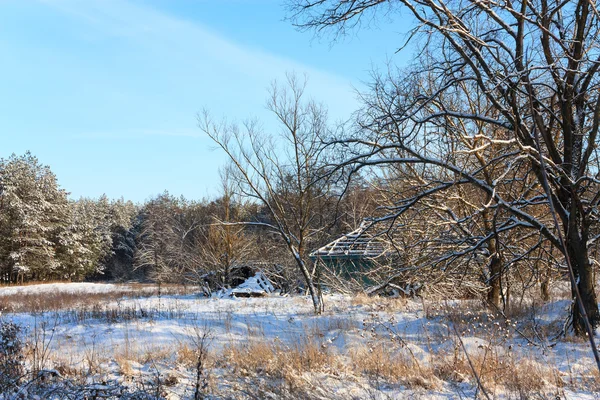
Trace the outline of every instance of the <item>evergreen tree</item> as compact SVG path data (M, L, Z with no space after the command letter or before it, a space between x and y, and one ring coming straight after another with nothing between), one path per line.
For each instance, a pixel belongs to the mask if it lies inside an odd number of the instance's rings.
M60 273L61 265L56 256L56 246L67 228L69 205L66 192L58 186L56 178L47 166L40 164L36 157L27 152L24 156L13 155L7 160L0 160L0 229L1 233L0 244L0 262L3 281L14 281L28 279L47 279L57 277Z

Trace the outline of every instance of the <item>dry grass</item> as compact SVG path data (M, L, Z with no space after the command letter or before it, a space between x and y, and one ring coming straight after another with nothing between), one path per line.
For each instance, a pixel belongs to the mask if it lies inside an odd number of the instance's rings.
M76 378L81 377L85 374L81 367L81 360L78 360L76 356L68 352L63 352L59 354L53 352L50 356L50 361L52 368L58 371L62 376L72 378Z
M513 342L515 321L507 320L491 312L479 301L457 301L438 304L424 304L425 315L435 320L431 331L424 327L423 332L400 334L401 343L388 341L389 332L381 328L385 325L396 327L398 322L385 319L361 329L364 315L387 315L396 311L404 311L415 304L409 300L358 295L347 302L360 309L328 315L326 319L314 319L314 324L305 323L305 330L293 338L282 341L268 337L269 327L260 322L263 315L277 314L271 302L256 307L256 318L247 320L248 342L228 345L219 352L210 351L203 365L211 390L231 381L264 382L268 390L280 390L268 385L282 384L290 398L300 398L314 389L310 385L323 376L378 387L382 384L402 385L415 390L436 390L445 388L444 382L466 382L476 386L478 378L486 391L494 397L502 393L521 399L536 397L544 398L567 387L595 392L600 390L600 375L594 370L561 374L555 367L537 362L523 349L507 350ZM198 346L191 342L173 342L164 346L149 347L137 344L126 336L126 344L108 352L95 346L93 338L76 357L58 353L50 365L66 376L83 377L107 373L102 370L111 364L126 379L134 379L140 372L141 366L163 364L183 375L162 375L166 385L177 385L194 375L199 355ZM163 308L159 316L117 301L121 299L156 295L157 286L140 285L135 287L130 285L120 290L100 294L78 293L45 293L30 295L0 296L0 304L7 301L13 309L33 311L63 310L60 322L83 321L90 318L103 318L107 321L126 321L139 318L165 317L168 312ZM359 333L366 333L370 344L364 344L360 339L344 345L339 351L323 342L334 331L350 332L349 341ZM555 329L547 321L539 326L534 319L529 326L526 320L529 309L513 310L519 317L519 327L524 333L545 335L544 327ZM238 303L228 304L217 312L225 333L231 332ZM483 345L476 349L469 347L469 361L454 330L461 336L480 339ZM428 346L429 356L417 359L410 350L411 343L423 347ZM184 336L199 337L197 328ZM133 323L130 329L137 329L145 325ZM64 343L67 348L71 342L69 336ZM180 304L175 302L175 314Z
M352 297L351 302L351 306L359 306L364 308L369 311L385 311L389 312L406 310L406 308L408 301L406 298L396 297L388 297L376 295L369 296L368 294L360 293Z
M587 368L572 368L570 365L569 371L562 373L561 377L565 387L567 387L575 391L583 390L592 392L593 393L600 393L600 373L595 365L591 365Z
M178 364L191 369L196 368L198 362L199 350L195 344L191 343L180 343L175 350L175 357L177 364ZM205 368L210 369L214 367L216 363L216 355L209 351L205 356L204 365L205 363Z
M355 330L361 328L362 323L354 319L349 318L345 316L340 317L331 317L324 321L326 322L322 324L320 329L317 325L311 332L312 336L316 335L318 336L322 336L325 334L323 332L339 331L343 331L347 332Z
M580 386L582 389L590 391L594 393L600 393L600 373L596 367L592 366L590 371L587 373L582 373L580 376Z
M31 286L43 284L67 283L71 283L71 281L57 280L48 280L46 281L28 281L21 283L11 283L1 282L0 284L0 288L5 287L12 287Z
M382 342L369 346L356 346L343 355L329 349L310 336L313 332L307 331L305 336L298 337L291 345L272 341L265 337L254 339L251 343L228 346L218 353L210 352L203 366L208 374L210 392L216 389L225 382L245 381L250 382L263 382L273 391L282 390L292 398L299 398L310 392L314 377L322 374L344 380L357 381L364 378L376 387L382 384L402 385L414 390L435 390L443 388L443 382L468 382L475 386L477 374L487 392L494 397L501 393L510 394L509 398L525 399L534 397L545 398L565 386L594 391L600 388L599 374L593 371L588 374L573 374L572 382L564 382L556 369L525 358L516 359L509 353L488 349L469 355L473 368L459 345L455 346L453 351L434 354L429 361L418 361L407 348ZM198 356L198 349L191 343L181 343L177 346L140 350L136 348L124 348L114 353L113 358L117 363L120 375L129 382L139 378L133 363L148 365L160 360L170 360L190 371L194 371ZM88 374L102 372L93 367L99 364L97 360L81 371L70 368L66 362L61 365L55 361L54 366L64 375L82 377ZM165 385L177 385L179 377L165 375ZM216 370L226 371L218 377L211 372Z
M490 311L484 303L480 300L468 300L458 301L457 300L442 302L434 302L430 301L424 302L424 312L427 319L440 318L440 317L454 324L469 324L478 323L484 320L492 320L497 318L498 314Z
M506 375L502 383L508 391L518 394L520 398L530 398L539 393L543 393L553 386L557 388L561 388L565 385L559 375L557 370L550 367L531 360L521 360L512 364L512 372Z
M469 359L461 347L457 342L453 350L432 354L429 360L421 361L414 357L408 348L387 343L383 340L370 346L364 346L352 349L348 355L350 363L348 370L358 376L364 375L378 381L399 384L410 388L432 390L441 388L443 382L468 382L476 386L478 378L487 392L495 395L500 392L506 392L524 399L547 394L565 386L558 370L552 366L543 364L524 357L519 359L495 346L484 347L474 354L469 354ZM594 387L593 379L586 382L586 387Z
M297 377L307 372L315 373L322 372L333 374L338 373L343 367L340 358L326 347L307 337L303 337L289 345L266 340L256 341L242 345L231 345L225 349L220 366L231 369L235 375L239 372L242 376L263 375L277 379L283 379L289 383L293 383Z
M119 366L119 371L120 375L127 379L131 379L134 375L134 371L132 367L131 360L121 356L115 356L115 360Z
M498 351L489 347L478 353L469 355L469 360L461 347L456 345L453 354L437 357L432 367L435 375L442 380L459 382L468 381L475 383L478 378L483 386L490 394L495 394L499 391L505 391L514 394L523 399L545 394L550 389L563 387L564 384L557 369L526 358L517 359L510 353Z
M184 343L179 345L176 351L176 360L178 364L182 365L187 368L191 368L195 366L197 362L198 354L197 350L188 344Z
M127 298L139 298L155 296L159 294L159 289L158 285L152 284L136 284L119 285L116 289L104 293L68 292L59 292L20 293L5 295L0 294L0 311L9 312L27 312L36 313L77 309L90 309L100 304L118 301ZM194 292L194 287L188 286L170 284L160 286L160 295L182 295Z
M127 340L125 345L115 350L112 356L118 364L129 362L135 362L143 365L147 365L158 362L163 362L171 360L176 353L176 349L170 346L159 345L151 346L141 346L136 344L132 344Z
M74 367L70 364L65 362L55 362L54 367L54 369L58 371L63 377L78 377L82 376L82 371L79 369Z
M382 343L378 343L373 346L352 349L349 353L352 369L355 373L364 374L375 379L393 383L399 383L410 388L417 388L434 389L439 388L441 383L434 373L433 369L423 366L407 351L400 349L396 350Z
M147 348L146 348L139 352L137 360L139 362L142 364L147 364L153 362L161 362L166 361L171 359L175 353L175 349L171 347L167 346L156 346Z

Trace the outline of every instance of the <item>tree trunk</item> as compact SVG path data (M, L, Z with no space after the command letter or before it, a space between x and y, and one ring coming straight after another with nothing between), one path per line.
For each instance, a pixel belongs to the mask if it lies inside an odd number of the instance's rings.
M288 245L304 278L307 285L313 303L314 309L315 314L321 314L322 310L322 304L321 299L315 287L311 274L306 265L306 264L295 247L288 242Z
M501 291L502 265L502 261L500 256L497 251L496 239L491 239L488 244L488 248L490 252L491 256L489 267L489 274L487 299L488 303L498 309L501 309L501 299L502 295Z
M497 308L501 308L501 282L502 266L501 261L497 254L494 254L490 262L490 276L488 284L488 292L487 299L490 304Z
M312 278L306 266L302 260L300 260L301 264L301 271L304 277L308 287L309 291L313 304L315 314L321 314L322 310L322 304L321 299L316 289Z
M593 329L600 325L600 313L596 296L593 269L592 265L589 260L586 239L580 237L578 232L574 229L567 235L567 244L568 256L571 262L575 276L576 282L587 317ZM584 336L587 332L584 318L579 308L577 301L574 301L572 307L573 326L575 334L579 336ZM572 287L572 295L575 300L575 287Z
M550 293L549 289L550 283L550 275L548 271L544 271L543 273L542 280L540 284L540 287L541 297L544 302L548 302L550 299Z

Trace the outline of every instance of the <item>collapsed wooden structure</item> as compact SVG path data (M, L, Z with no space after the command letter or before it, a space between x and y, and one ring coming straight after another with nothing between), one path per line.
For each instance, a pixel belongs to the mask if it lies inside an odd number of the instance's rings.
M378 264L382 265L393 266L400 262L400 257L399 249L394 246L392 237L394 232L394 224L390 221L383 221L372 219L364 219L358 228L340 237L312 252L310 256L315 263L319 263L335 275L341 278L337 283L352 281L356 282L369 295L380 293L385 293L389 295L411 297L417 295L423 287L421 283L413 283L404 281L404 273L398 272L382 280L382 276L377 277Z
M231 290L231 296L236 297L262 297L274 292L275 290L273 286L269 280L263 273L259 271L253 276L247 279L243 283L239 285L235 288Z
M348 278L357 278L363 272L371 268L378 259L382 259L392 254L393 250L390 242L386 236L385 230L381 230L381 224L369 219L365 219L358 228L342 236L314 251L309 256L316 263L323 263L327 268L340 274ZM364 275L358 279L365 280Z
M390 247L384 236L381 232L375 232L374 225L377 225L372 221L368 220L364 220L357 229L340 237L320 248L312 252L309 256L313 259L328 260L369 260L383 256L391 251Z

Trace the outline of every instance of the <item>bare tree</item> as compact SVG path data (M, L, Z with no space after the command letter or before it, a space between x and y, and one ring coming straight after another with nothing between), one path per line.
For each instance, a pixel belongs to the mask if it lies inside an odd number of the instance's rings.
M157 282L185 282L186 272L190 270L190 265L196 261L193 256L195 243L191 238L199 226L199 220L189 211L193 208L189 202L182 198L178 199L165 192L147 203L141 211L141 228L138 236L137 245L134 257L134 270L145 272L149 277Z
M598 129L600 125L600 99L598 85L600 19L594 3L586 0L551 2L544 0L512 2L437 0L363 0L350 2L338 0L298 0L291 3L292 16L300 27L322 29L333 27L342 33L348 27L358 24L367 15L382 11L393 13L395 8L407 9L418 23L411 35L423 38L425 47L432 50L423 69L434 76L435 89L424 96L417 95L383 105L388 107L383 115L371 115L381 131L397 129L395 142L365 144L371 147L370 156L361 158L361 162L374 164L383 150L392 146L403 154L388 162L435 166L455 175L455 184L470 183L510 216L502 230L520 227L538 231L548 241L563 252L569 270L573 294L578 300L572 308L574 330L577 334L592 333L587 318L593 327L600 324L600 319L589 250L599 237L590 235L597 223L597 207L600 200L597 161ZM481 171L464 169L444 159L429 157L423 148L415 147L411 141L418 131L427 130L429 121L441 117L465 124L482 124L488 127L480 136L483 146L502 143L488 133L498 129L517 150L500 156L508 175L516 163L523 163L533 179L522 187L521 197L508 197L499 191L495 181L486 182ZM444 94L453 92L462 83L478 89L475 95L484 97L489 106L485 113L456 112ZM544 207L558 214L556 222L551 218L542 219L532 212L534 207ZM423 114L423 106L439 102L438 114ZM422 192L421 197L443 190L447 182ZM392 84L387 95L395 96Z
M215 210L207 227L203 229L204 234L201 238L202 242L197 246L200 250L198 255L200 260L194 264L195 268L200 267L199 271L216 273L217 283L220 287L228 287L231 283L233 267L247 261L251 251L252 242L245 233L244 226L236 225L242 217L241 212L243 205L241 199L236 199L229 169L224 169L221 174L222 182L222 196L214 202Z
M233 175L241 195L246 196L263 205L269 214L269 221L245 221L244 225L262 226L276 233L284 242L305 282L307 289L311 296L315 313L321 313L323 304L307 255L310 242L315 235L322 231L322 225L315 223L317 215L315 208L320 196L324 196L323 181L317 180L324 157L321 147L321 139L327 132L327 113L323 106L313 101L304 101L306 80L302 80L293 75L287 75L287 86L272 85L266 107L272 112L280 126L280 131L275 134L266 134L257 121L249 121L240 126L226 122L215 123L207 111L199 116L199 126L228 156L232 165Z

